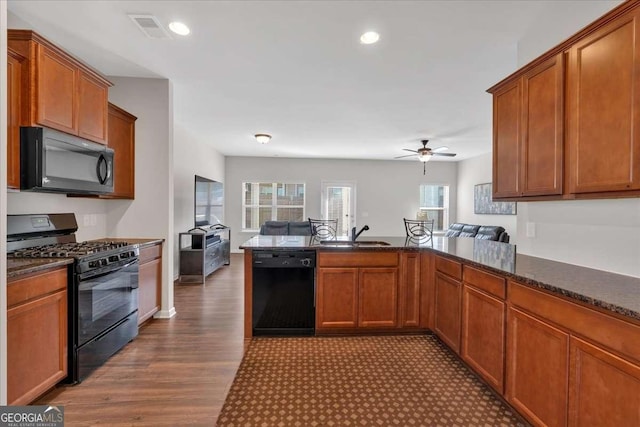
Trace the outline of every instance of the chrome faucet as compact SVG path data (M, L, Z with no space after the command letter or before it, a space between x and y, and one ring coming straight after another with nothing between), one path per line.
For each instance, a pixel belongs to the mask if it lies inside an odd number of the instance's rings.
M361 233L367 230L369 230L369 226L367 225L366 225L356 233L356 227L353 227L351 233L351 239L354 243Z

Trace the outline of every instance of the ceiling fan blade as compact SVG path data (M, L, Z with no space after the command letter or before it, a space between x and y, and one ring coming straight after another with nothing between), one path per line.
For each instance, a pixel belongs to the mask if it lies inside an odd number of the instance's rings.
M437 156L443 156L452 157L456 156L456 153L439 153L433 152L432 155Z
M439 146L441 147L433 148L431 151L435 153L448 150L450 148L446 146Z
M403 151L407 151L415 153L418 153L418 151L409 149L402 149Z
M414 157L417 155L415 154L409 154L411 155L406 155L402 156L394 157L394 159L405 158L410 157Z

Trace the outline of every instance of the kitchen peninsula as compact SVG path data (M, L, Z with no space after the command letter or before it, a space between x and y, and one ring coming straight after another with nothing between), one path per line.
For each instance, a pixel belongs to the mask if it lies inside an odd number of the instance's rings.
M503 396L519 412L534 424L599 424L598 419L620 425L640 425L640 296L640 279L519 254L514 245L470 238L435 237L425 241L393 237L362 238L359 244L346 241L322 243L312 237L294 236L254 236L240 247L245 250L245 338L252 338L253 254L283 251L316 251L315 334L425 333L431 330L490 386Z

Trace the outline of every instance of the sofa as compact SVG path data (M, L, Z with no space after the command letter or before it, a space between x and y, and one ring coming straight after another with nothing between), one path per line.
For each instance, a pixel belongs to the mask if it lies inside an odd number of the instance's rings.
M307 236L311 235L311 229L309 221L302 221L298 222L294 221L267 221L261 225L259 235L298 235Z
M478 225L459 223L452 223L445 233L445 237L472 237L478 239L490 240L508 243L510 238L508 234L502 226L494 226Z

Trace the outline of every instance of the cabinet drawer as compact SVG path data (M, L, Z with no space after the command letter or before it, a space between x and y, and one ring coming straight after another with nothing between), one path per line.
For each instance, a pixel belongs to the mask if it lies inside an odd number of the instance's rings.
M66 266L52 271L48 271L34 276L30 276L10 282L7 284L7 306L10 308L17 305L54 292L67 289L67 269Z
M318 267L396 267L399 263L399 252L348 252L332 253L318 252Z
M514 282L509 281L509 302L513 305L517 306L598 343L617 352L622 356L640 362L640 326L633 324L542 292Z
M459 280L462 279L462 267L461 263L444 258L440 257L436 257L436 270L437 270L454 278Z
M142 264L161 257L162 255L162 244L158 244L151 246L145 247L140 249L139 258L139 263Z
M463 281L472 285L479 289L483 290L488 293L502 299L506 299L506 286L505 279L496 275L471 267L465 265L463 271Z

